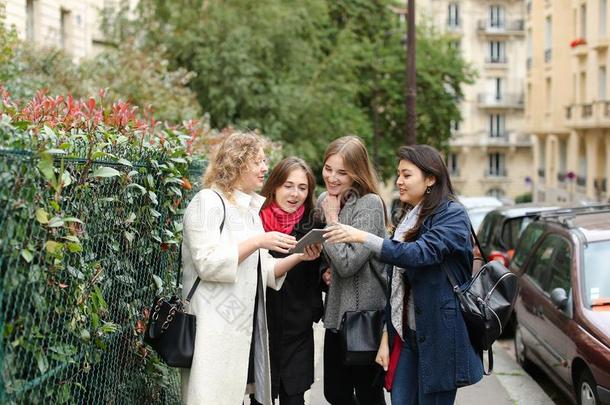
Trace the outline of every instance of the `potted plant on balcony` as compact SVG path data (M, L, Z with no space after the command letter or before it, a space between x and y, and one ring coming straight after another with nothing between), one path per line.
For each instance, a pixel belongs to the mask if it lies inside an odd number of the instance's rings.
M570 43L571 48L574 48L581 45L585 45L587 43L585 39L583 38L578 38L574 40Z

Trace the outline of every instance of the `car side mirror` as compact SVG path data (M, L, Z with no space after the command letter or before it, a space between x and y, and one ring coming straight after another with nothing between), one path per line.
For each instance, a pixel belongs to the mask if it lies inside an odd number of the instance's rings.
M566 308L567 303L568 299L565 289L561 288L556 288L552 290L551 295L551 300L554 305L559 309L561 310L565 310Z

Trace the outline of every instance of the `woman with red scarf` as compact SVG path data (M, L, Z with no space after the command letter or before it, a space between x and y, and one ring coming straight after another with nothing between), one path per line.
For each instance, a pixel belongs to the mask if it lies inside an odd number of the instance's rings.
M320 265L319 260L303 262L289 272L280 291L267 290L267 310L270 346L272 389L273 398L279 397L279 405L304 405L304 392L310 388L314 378L314 341L312 324L319 321L323 312L323 305L321 295L319 269ZM313 217L315 180L312 170L301 158L289 157L280 162L271 173L261 193L267 199L260 213L265 231L276 231L295 236L298 241L310 230L323 227ZM270 252L276 257L284 257L282 253Z

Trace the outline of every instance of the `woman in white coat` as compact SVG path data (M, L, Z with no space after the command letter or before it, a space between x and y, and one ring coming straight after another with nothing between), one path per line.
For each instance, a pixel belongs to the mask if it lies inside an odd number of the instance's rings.
M254 192L263 185L265 174L268 170L263 148L263 139L256 134L234 132L223 141L206 172L204 183L211 188L200 191L189 204L184 214L183 265L183 297L187 295L197 277L201 280L190 302L189 312L195 314L197 319L196 341L191 369L182 370L182 398L184 403L200 405L240 405L246 393L254 393L257 401L265 405L272 405L270 367L265 307L265 287L280 289L287 271L302 261L316 259L320 254L321 246L312 246L303 254L294 254L281 259L273 259L268 250L285 253L296 244L295 237L278 232L264 232L258 213L265 199ZM223 200L226 208L222 233L220 229L223 218Z

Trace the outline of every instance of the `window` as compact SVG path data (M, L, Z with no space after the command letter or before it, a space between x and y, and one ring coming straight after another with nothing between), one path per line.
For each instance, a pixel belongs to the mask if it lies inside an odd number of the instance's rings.
M459 27L460 23L459 14L459 7L458 3L449 3L448 8L448 21L447 23L449 27L454 28Z
M60 14L60 47L65 50L69 50L69 43L71 27L70 20L70 11L62 8Z
M502 198L505 196L505 192L502 189L498 188L492 188L485 194L488 196L498 198Z
M502 6L494 5L490 7L490 27L499 28L503 28L504 26L504 9Z
M545 20L545 55L545 62L549 62L551 60L552 56L552 19L549 15Z
M501 114L491 114L489 117L489 136L493 138L505 137L505 116Z
M506 63L506 51L505 53L506 43L503 41L489 41L489 61L492 63Z
M587 17L586 15L587 11L586 4L582 4L580 8L580 38L586 38L586 29Z
M607 35L607 0L599 0L599 36L604 39Z
M559 236L551 235L544 239L539 247L534 254L530 265L526 272L527 277L539 287L545 291L551 271L551 265L554 253L559 246L563 247L562 240Z
M532 30L528 29L527 33L526 48L526 57L527 69L531 68L532 54Z
M515 255L511 262L511 268L513 264L518 267L522 267L531 250L545 230L542 227L534 225L529 225L531 226L527 227L522 235L515 251Z
M495 83L495 96L496 100L501 100L502 98L502 78L498 78L500 77L494 79Z
M451 120L450 123L450 128L452 132L456 132L459 131L460 127L460 123L459 120Z
M607 95L606 93L607 79L607 75L606 66L600 66L599 68L598 81L598 98L603 101L606 100Z
M505 155L502 153L490 153L488 156L488 176L506 176L505 163Z
M586 71L585 73L584 71L580 73L579 94L579 102L581 103L585 103L586 101L586 80L587 82Z
M552 83L551 78L547 78L546 77L545 82L546 110L544 111L548 112L552 111L552 100L553 102L552 95Z
M582 270L583 286L583 291L584 305L588 308L595 304L599 305L610 299L610 273L607 271L608 267L608 257L610 257L610 241L604 241L592 242L585 246L584 251L584 269Z
M26 39L29 41L34 41L35 37L35 9L34 0L26 0Z
M557 246L553 264L551 269L552 269L549 286L547 290L550 294L555 288L563 288L566 292L570 292L571 280L570 282L572 256L570 244L567 240L558 237Z
M455 176L459 176L458 154L452 152L447 155L447 165L449 172L449 174Z

